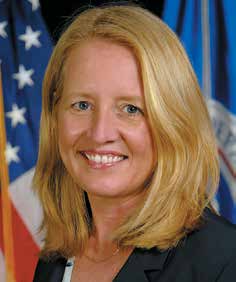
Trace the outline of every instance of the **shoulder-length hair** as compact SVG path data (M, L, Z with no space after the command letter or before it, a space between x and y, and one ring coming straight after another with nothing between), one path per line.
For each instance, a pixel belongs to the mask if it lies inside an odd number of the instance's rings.
M208 112L195 75L185 52L175 34L158 18L142 8L130 6L113 6L107 7L90 9L80 14L72 23L64 33L57 44L52 55L46 71L43 86L43 105L41 119L39 155L34 178L34 184L42 204L44 215L42 227L46 232L42 255L59 254L65 257L73 256L83 251L90 234L92 221L85 192L74 181L66 170L59 154L57 139L57 123L56 112L57 104L63 89L63 74L65 62L73 48L85 40L96 38L108 40L131 48L138 61L142 80L148 121L150 126L156 153L156 166L143 201L133 214L126 219L113 235L120 246L131 246L145 248L157 247L162 250L176 246L181 239L189 232L197 227L201 219L204 209L209 205L218 184L219 173L216 143Z

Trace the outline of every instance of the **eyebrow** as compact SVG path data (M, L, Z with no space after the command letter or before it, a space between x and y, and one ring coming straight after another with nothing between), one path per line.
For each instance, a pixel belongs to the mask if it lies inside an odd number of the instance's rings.
M121 100L130 101L134 102L133 101L142 103L144 102L143 98L139 96L129 95L120 95L122 96L118 96L117 95L116 100Z
M134 102L144 103L144 99L141 97L136 95L130 94L132 95L120 95L115 97L116 100L123 100L127 101ZM69 95L68 96L72 97L76 97L91 98L89 99L93 98L93 95L88 93L89 92L71 92L67 94Z

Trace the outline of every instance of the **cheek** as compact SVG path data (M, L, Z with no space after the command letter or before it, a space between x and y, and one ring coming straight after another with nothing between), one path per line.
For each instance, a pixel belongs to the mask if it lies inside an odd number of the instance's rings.
M153 153L153 143L151 133L147 125L145 124L143 124L139 126L141 127L134 129L136 130L131 130L127 132L127 140L131 150L135 153L139 155L139 157L143 157L148 155L149 158L152 157Z
M57 128L58 132L58 141L60 150L64 150L65 149L64 147L70 146L74 146L73 145L82 133L83 130L81 126L81 122L80 124L77 119L73 118L69 117L71 116L63 115L65 116L60 116L58 119L58 124Z

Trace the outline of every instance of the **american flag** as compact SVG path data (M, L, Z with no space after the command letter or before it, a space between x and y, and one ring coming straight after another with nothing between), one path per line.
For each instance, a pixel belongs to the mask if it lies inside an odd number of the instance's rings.
M31 181L37 157L39 124L41 108L41 86L44 73L48 60L52 50L52 42L41 15L39 0L0 0L0 57L2 76L2 86L4 111L0 115L4 116L6 141L4 151L0 153L4 154L7 164L9 180L9 184L7 188L7 198L4 192L4 177L1 178L0 221L0 281L31 282L37 258L39 247L41 243L40 236L37 232L41 218L41 212L40 205L36 197L31 188ZM7 209L6 201L9 201L10 213ZM1 163L0 166L3 171L4 165L5 164ZM4 140L3 132L1 132L1 139ZM10 229L5 228L11 222ZM12 229L12 233L8 231Z
M164 3L163 20L178 34L189 56L196 73L206 99L218 142L220 164L221 170L221 179L218 192L216 196L214 204L220 213L231 221L236 223L236 51L235 47L236 39L236 1L224 0L224 1L192 0L166 0Z

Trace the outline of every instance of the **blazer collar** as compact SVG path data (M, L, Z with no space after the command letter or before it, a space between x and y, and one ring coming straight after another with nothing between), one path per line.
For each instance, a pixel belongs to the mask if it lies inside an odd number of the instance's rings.
M144 249L136 248L129 257L128 259L114 279L113 282L118 282L131 281L142 282L148 282L148 279L144 271L158 271L162 270L169 254L169 250L162 252L157 249L158 248L153 248L149 250ZM47 282L55 282L62 281L62 277L63 277L66 265L66 259L62 258L50 263L50 267L48 267L47 274L43 274L47 276Z
M149 250L144 249L136 248L132 253L113 281L116 282L131 281L130 279L132 278L132 281L140 282L148 282L148 279L145 273L147 271L158 271L162 270L169 254L170 250L165 251L161 252L157 248L153 248Z

